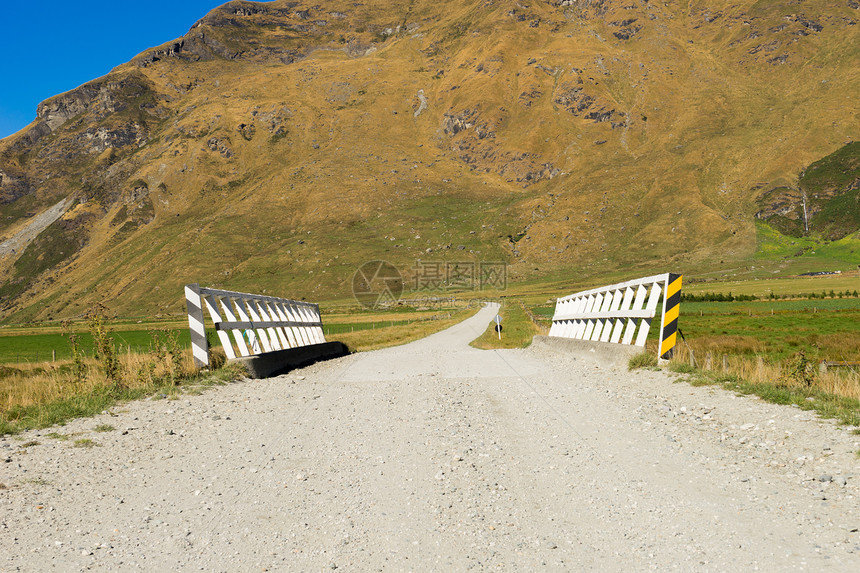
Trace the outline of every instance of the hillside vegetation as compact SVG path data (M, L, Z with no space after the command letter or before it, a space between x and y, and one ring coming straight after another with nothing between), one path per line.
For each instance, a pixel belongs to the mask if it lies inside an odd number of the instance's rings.
M184 283L322 300L349 296L353 272L365 260L388 259L407 276L417 261L506 261L511 281L582 282L597 274L661 270L693 272L755 264L776 270L808 252L793 242L842 240L834 265L856 263L853 244L858 227L858 88L860 84L860 3L854 0L760 1L535 0L531 2L472 0L449 2L374 0L354 3L277 1L266 3L232 1L208 13L183 37L147 51L99 79L42 103L31 126L0 142L0 321L19 322L79 315L96 301L123 315L181 312ZM40 214L70 197L71 207L23 247L13 241Z

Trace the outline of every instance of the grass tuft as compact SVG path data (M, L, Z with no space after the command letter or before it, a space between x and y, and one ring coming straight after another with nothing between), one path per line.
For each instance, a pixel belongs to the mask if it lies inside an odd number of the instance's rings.
M673 362L675 361L669 363L668 369L673 372L683 374L691 374L696 373L696 368L687 363L683 362Z
M658 364L657 355L653 352L646 351L631 357L628 363L628 371L639 369L652 368L656 368Z

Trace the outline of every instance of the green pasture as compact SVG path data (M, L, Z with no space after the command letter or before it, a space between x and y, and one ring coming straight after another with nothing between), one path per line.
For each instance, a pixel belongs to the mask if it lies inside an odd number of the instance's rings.
M686 341L694 351L766 357L775 360L784 360L802 349L811 360L860 362L860 299L851 298L833 299L733 302L684 302L680 308L679 327ZM531 306L532 313L549 322L554 311L554 305ZM653 325L648 339L656 339L660 330ZM678 344L683 345L684 341L679 337Z
M729 302L682 302L681 307L682 316L693 314L750 314L757 315L774 313L795 312L805 312L809 313L860 310L860 298L835 298L833 299L789 300L770 301L772 300Z
M18 329L16 333L7 335L0 334L0 364L51 362L55 351L57 360L69 359L71 355L68 335L56 332L42 333L38 332L30 333ZM151 330L119 330L111 333L118 352L149 352L153 338ZM323 329L326 337L347 333L410 324L412 320L383 320L381 316L379 321L348 322L324 324ZM87 332L76 332L78 343L85 356L92 356L94 347L92 336ZM190 348L190 336L188 328L164 329L176 337L181 348ZM207 333L211 344L215 347L221 346L213 328L208 328Z
M711 351L718 353L763 356L782 361L802 349L811 360L822 360L860 362L860 308L791 308L791 303L772 304L768 308L758 304L754 312L748 303L723 303L721 308L710 302L708 310L695 308L700 304L692 303L686 308L682 305L679 328L692 348L698 351Z
M69 339L67 335L59 333L37 333L29 334L20 332L12 335L0 335L0 364L23 363L34 363L51 361L55 351L57 360L63 360L71 358ZM132 331L120 331L111 333L116 347L119 352L141 352L149 350L153 338L148 330L134 330ZM87 332L76 332L78 344L85 355L92 356L94 347L92 336ZM190 347L190 333L186 328L167 331L175 333L181 346Z
M851 272L844 272L837 274L818 276L785 276L773 275L769 277L752 280L743 279L733 280L726 279L718 281L698 281L692 277L685 277L683 291L689 294L701 294L709 292L724 293L732 293L736 295L750 295L762 298L768 298L771 294L796 298L807 298L810 293L819 296L823 293L850 291L860 290L860 278L856 270Z

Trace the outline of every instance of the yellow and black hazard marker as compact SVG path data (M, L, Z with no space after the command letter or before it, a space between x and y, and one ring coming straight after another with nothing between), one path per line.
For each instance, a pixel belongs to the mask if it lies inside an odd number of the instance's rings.
M660 358L665 359L670 359L673 355L678 329L678 321L681 297L682 279L682 275L669 273L663 303L663 316L660 341Z

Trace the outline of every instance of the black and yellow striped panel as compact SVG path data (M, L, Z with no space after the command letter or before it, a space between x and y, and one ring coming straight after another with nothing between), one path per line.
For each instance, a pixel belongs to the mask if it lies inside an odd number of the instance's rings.
M682 281L682 275L679 275L670 273L669 276L665 294L664 314L661 334L660 351L660 357L664 359L668 359L672 357L673 352L676 342L681 295Z

